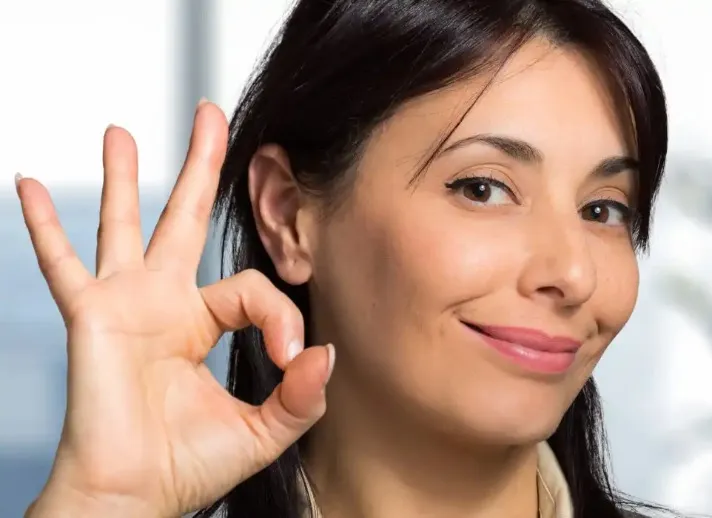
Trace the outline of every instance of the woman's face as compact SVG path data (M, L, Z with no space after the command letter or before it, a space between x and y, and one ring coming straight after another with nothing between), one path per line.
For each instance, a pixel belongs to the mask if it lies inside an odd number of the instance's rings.
M339 356L329 395L347 408L351 400L389 410L391 416L408 415L440 428L501 443L520 443L549 437L591 373L603 352L630 317L637 296L638 272L626 209L635 202L635 170L618 116L596 69L579 53L534 40L512 58L470 110L466 111L489 78L480 78L422 98L403 107L372 136L357 170L352 191L334 216L316 226L311 241L311 287L315 342L333 341ZM468 111L431 165L414 185L408 183L436 141Z

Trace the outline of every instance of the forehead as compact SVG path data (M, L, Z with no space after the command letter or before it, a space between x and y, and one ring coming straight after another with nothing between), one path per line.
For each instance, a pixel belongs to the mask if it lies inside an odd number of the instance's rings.
M583 158L598 161L602 155L627 154L624 132L614 103L602 74L595 64L582 53L570 48L555 47L543 40L534 40L525 46L509 60L484 91L467 115L453 137L459 137L458 132L482 131L509 134L531 143L545 152L567 151Z
M524 45L494 75L480 76L415 100L405 105L382 129L373 142L378 148L379 159L388 158L415 166L450 131L449 143L475 134L500 134L526 141L542 151L547 161L564 162L571 166L591 167L607 156L628 154L624 129L620 123L620 117L602 74L584 54L568 47L557 47L542 39L535 39Z

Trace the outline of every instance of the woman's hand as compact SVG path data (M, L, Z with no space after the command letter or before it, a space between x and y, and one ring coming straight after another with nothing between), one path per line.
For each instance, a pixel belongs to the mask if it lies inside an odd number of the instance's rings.
M28 512L28 517L98 516L167 517L180 515L210 504L271 462L320 418L325 410L324 388L334 363L333 347L314 347L302 352L303 320L296 306L257 271L246 271L200 290L196 285L196 273L206 237L212 205L227 144L227 122L218 107L202 101L197 110L188 156L174 189L145 253L141 239L137 175L137 151L133 139L124 129L109 127L104 139L104 177L95 276L88 272L75 254L60 225L47 190L37 181L22 178L17 184L24 215L41 269L68 330L68 395L65 422L51 475L42 493ZM263 329L270 358L285 371L284 380L262 406L256 407L234 399L214 378L202 362L223 333L253 324Z

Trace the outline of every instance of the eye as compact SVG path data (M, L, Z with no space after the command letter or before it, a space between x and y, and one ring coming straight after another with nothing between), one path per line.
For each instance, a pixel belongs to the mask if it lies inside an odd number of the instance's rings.
M581 210L581 214L584 220L603 224L611 226L626 226L630 223L631 215L631 209L622 203L612 200L598 200L587 205Z
M485 205L507 205L515 202L515 196L511 189L504 183L495 179L487 177L465 177L446 184L447 188L453 191L461 194L470 201L476 204Z

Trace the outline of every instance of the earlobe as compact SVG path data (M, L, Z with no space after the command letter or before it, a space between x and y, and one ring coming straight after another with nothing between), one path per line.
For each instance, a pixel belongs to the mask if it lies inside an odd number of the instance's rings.
M249 168L249 192L254 218L259 236L281 279L290 284L297 285L307 282L312 273L308 234L310 230L309 225L305 223L304 213L307 208L303 206L305 201L299 185L295 180L288 155L281 146L274 144L261 146L253 155Z

